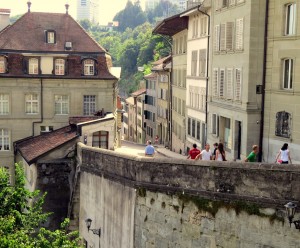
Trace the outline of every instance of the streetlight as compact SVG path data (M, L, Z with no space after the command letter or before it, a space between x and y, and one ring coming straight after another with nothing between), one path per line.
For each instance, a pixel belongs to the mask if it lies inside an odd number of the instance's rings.
M290 225L290 227L292 223L294 223L296 229L299 229L300 232L300 220L295 220L293 221L294 215L295 217L295 213L297 206L297 204L293 202L288 202L288 203L284 205L286 209L286 213L289 220Z
M85 220L88 231L91 230L93 233L94 234L99 236L100 238L101 234L101 228L97 229L90 229L92 221L92 219L88 218Z

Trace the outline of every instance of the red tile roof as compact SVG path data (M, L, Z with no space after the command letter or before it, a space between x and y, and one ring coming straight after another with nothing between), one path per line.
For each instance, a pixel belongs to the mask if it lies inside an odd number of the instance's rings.
M136 91L131 94L133 97L140 96L138 95L145 94L146 93L146 89L144 88L142 89L140 89Z
M33 137L27 139L16 143L16 147L26 161L30 164L40 157L40 156L44 155L54 149L78 137L76 127L72 128L70 125L65 127L61 128L54 131L37 136Z
M106 51L95 40L91 38L79 24L68 14L54 13L27 12L12 25L0 33L0 50L9 50L28 51L30 48L30 51L49 52L65 52L65 42L72 42L72 50L68 52L100 53ZM54 30L56 33L56 44L51 44L45 43L45 30Z
M69 117L69 123L70 125L75 124L81 123L84 122L90 121L98 119L99 119L103 118L99 116L72 116L74 117Z
M146 79L156 78L157 76L157 74L152 72L152 73L149 74L144 76L145 80Z

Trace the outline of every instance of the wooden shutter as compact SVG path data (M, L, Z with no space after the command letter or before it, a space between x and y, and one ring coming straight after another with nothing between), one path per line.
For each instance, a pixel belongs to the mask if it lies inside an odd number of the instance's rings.
M224 96L224 91L225 75L225 69L220 69L220 73L219 88L219 97L223 98Z
M226 89L226 98L230 100L231 99L233 98L233 70L232 68L228 68L227 71L227 76L226 80L227 78Z
M236 22L236 50L242 50L243 48L243 18L239 19L237 19Z
M226 25L226 50L231 50L229 51L233 50L233 34L234 26L234 22L227 22Z
M215 68L213 70L213 80L212 85L213 83L212 88L212 96L217 97L218 95L218 70L219 69Z
M236 69L235 86L235 100L237 101L241 101L241 91L242 77L242 73L241 69Z
M220 50L222 51L226 50L226 24L224 23L223 22L220 26Z
M216 25L215 27L214 34L215 32L214 47L214 51L219 51L220 49L220 25Z
M206 49L203 49L199 50L199 76L205 77L203 76L205 76L206 68Z

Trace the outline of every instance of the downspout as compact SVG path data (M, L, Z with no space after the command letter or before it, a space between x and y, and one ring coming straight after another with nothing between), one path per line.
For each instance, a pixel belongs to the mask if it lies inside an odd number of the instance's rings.
M209 74L209 63L210 45L210 15L205 12L201 10L200 9L202 5L199 5L197 9L199 12L207 16L208 18L208 28L207 45L207 52L206 69L206 87L205 104L206 102L205 109L205 144L207 141L207 135L208 117L208 92Z
M265 100L265 96L266 76L266 69L267 49L267 44L268 28L268 24L269 4L269 0L266 0L265 20L264 40L264 47L263 66L263 72L262 91L262 95L261 114L260 128L259 147L258 162L262 162L263 142L264 116Z
M39 123L43 123L43 80L44 79L40 78L40 87L41 101L40 100L41 104L40 103L41 107L41 117L40 121L34 122L32 124L32 136L34 136L34 125Z

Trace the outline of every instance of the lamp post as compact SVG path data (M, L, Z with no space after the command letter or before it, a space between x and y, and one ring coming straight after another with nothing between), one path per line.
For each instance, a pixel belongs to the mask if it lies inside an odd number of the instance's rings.
M294 223L296 229L299 229L300 232L300 220L295 220L293 221L295 215L296 207L297 209L297 204L293 202L288 202L288 203L284 205L286 209L286 213L289 220L290 226L291 228L291 224Z
M97 229L91 229L90 226L91 228L92 219L88 218L85 220L88 231L89 232L91 230L93 234L100 236L99 237L100 239L101 233L101 228Z

